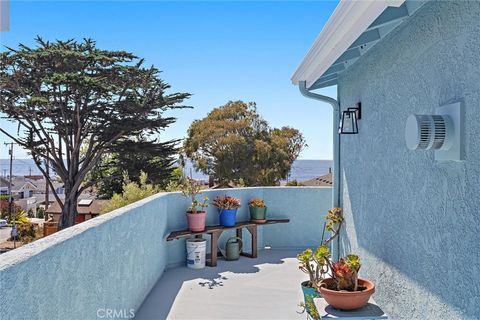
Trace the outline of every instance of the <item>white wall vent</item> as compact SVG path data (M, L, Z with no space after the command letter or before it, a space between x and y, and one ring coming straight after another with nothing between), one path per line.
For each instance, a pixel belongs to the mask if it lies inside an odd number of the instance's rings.
M462 142L463 130L462 126L463 120L462 103L454 103L437 108L435 115L421 115L413 114L408 117L405 130L405 138L407 147L411 150L435 150L435 160L462 160L463 149Z
M409 116L407 120L405 135L407 147L412 150L427 150L431 149L440 150L447 150L451 147L455 130L451 118L448 116L434 115L414 115Z

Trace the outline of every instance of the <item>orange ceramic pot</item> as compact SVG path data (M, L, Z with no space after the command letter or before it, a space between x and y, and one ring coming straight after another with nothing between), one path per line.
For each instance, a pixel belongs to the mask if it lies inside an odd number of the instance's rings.
M358 285L365 287L367 288L365 290L352 292L350 291L337 291L328 289L325 287L320 287L320 292L328 304L337 309L344 310L351 310L360 308L364 306L368 303L370 297L375 291L375 285L371 281L364 279L358 278ZM326 285L328 287L334 283L334 281L331 277L323 281Z

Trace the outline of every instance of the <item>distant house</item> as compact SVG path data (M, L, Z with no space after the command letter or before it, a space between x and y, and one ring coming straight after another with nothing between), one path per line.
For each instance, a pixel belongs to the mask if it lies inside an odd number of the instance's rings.
M27 179L24 177L12 177L12 194L14 198L19 199L23 199L33 197L34 192L37 188L37 187L31 180Z
M46 190L47 182L46 180L43 176L42 178L36 179L34 183L37 187L36 194L46 194ZM52 182L54 190L57 195L61 195L65 194L64 183L60 181L53 180ZM53 193L52 189L50 185L48 185L49 194L53 197Z
M108 200L83 199L78 201L77 210L78 214L76 218L76 223L80 223L100 215L103 208L108 202ZM61 208L58 202L54 202L46 211L47 214L51 214L55 222L59 221L61 213Z

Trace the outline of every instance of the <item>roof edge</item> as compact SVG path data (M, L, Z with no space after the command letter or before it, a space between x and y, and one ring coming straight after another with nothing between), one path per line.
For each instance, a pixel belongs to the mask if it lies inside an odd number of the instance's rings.
M341 0L320 33L296 70L291 79L292 83L297 86L300 81L306 81L307 88L311 87L315 82L355 41L384 11L388 7L400 7L406 0L359 1L345 0Z

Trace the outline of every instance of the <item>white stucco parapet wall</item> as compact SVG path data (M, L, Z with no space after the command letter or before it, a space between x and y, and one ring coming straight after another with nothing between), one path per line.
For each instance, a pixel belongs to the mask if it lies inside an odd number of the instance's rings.
M162 275L165 269L185 262L185 240L165 241L169 231L186 228L185 209L189 202L179 193L161 193L41 239L0 256L0 302L2 319L99 319L104 309L115 309L127 317L139 307L153 286ZM320 241L323 218L331 204L331 188L313 187L269 187L215 190L204 192L211 199L218 195L228 194L240 198L243 206L237 214L238 220L248 220L248 200L253 197L263 198L267 203L271 217L290 218L291 223L258 228L258 245L261 249L266 243L274 248L316 246ZM218 224L218 215L214 207L209 207L206 224ZM229 237L228 233L222 237L223 242Z

